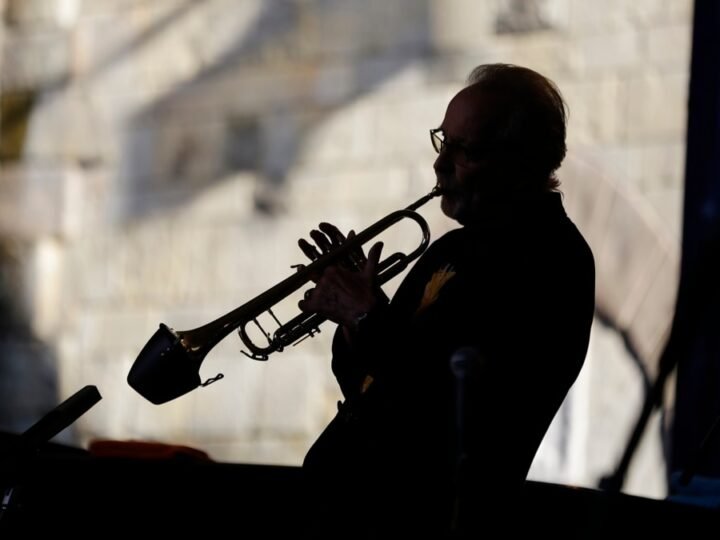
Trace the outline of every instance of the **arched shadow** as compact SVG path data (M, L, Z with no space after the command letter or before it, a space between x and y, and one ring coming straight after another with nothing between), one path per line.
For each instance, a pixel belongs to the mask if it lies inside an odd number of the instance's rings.
M279 210L276 193L286 181L288 171L295 165L304 141L316 126L353 101L372 91L415 61L429 55L431 36L427 1L401 0L390 3L376 2L360 6L352 0L312 0L303 2L270 0L262 2L247 31L220 56L191 79L137 112L130 121L122 166L121 220L141 219L152 212L181 205L205 189L234 173L245 171L256 173L254 209L271 215Z

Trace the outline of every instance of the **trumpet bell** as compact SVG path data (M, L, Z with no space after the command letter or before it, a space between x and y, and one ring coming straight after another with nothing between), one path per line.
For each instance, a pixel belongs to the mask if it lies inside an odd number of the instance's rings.
M201 382L199 371L202 359L190 353L182 344L179 336L167 326L161 323L159 328L142 349L132 367L127 377L128 384L141 395L154 404L161 404L172 400L200 386Z

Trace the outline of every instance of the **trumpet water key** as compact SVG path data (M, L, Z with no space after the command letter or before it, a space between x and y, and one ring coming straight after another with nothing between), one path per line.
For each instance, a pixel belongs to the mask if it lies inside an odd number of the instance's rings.
M426 250L430 241L430 233L426 220L415 211L440 193L438 187L404 209L393 212L283 280L250 301L215 320L192 330L177 331L162 323L138 355L127 377L129 385L152 403L159 404L172 400L200 386L204 386L218 380L222 374L201 383L199 369L207 353L235 329L248 350L245 354L256 360L267 360L270 355L317 333L325 318L317 314L303 312L282 324L273 313L273 307L308 283L326 268L339 263L358 251L363 245L402 220L411 219L421 228L422 238L418 247L408 254L396 252L379 262L377 279L379 286L395 277ZM279 326L271 333L262 328L257 318L266 313ZM254 342L246 328L251 322L258 327L264 339L262 345Z

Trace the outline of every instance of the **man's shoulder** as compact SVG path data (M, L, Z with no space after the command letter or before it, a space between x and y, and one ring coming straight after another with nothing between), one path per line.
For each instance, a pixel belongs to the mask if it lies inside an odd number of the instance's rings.
M566 248L568 255L573 255L586 261L594 264L594 255L591 247L584 235L572 220L566 216L562 224L562 233L557 236L558 242L562 243Z
M444 233L432 241L425 253L426 256L455 250L459 246L466 241L467 236L463 226L458 228L452 229Z

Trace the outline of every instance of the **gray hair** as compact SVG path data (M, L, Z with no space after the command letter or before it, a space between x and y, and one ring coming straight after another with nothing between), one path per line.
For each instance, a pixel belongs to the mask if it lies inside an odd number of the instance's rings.
M498 125L493 142L501 157L507 157L507 164L510 170L532 183L530 187L549 191L558 189L560 183L555 174L566 154L566 139L567 106L556 84L542 75L528 68L507 64L483 64L473 69L467 79L468 86L479 85L485 90L492 92L499 97L501 106L498 115Z

